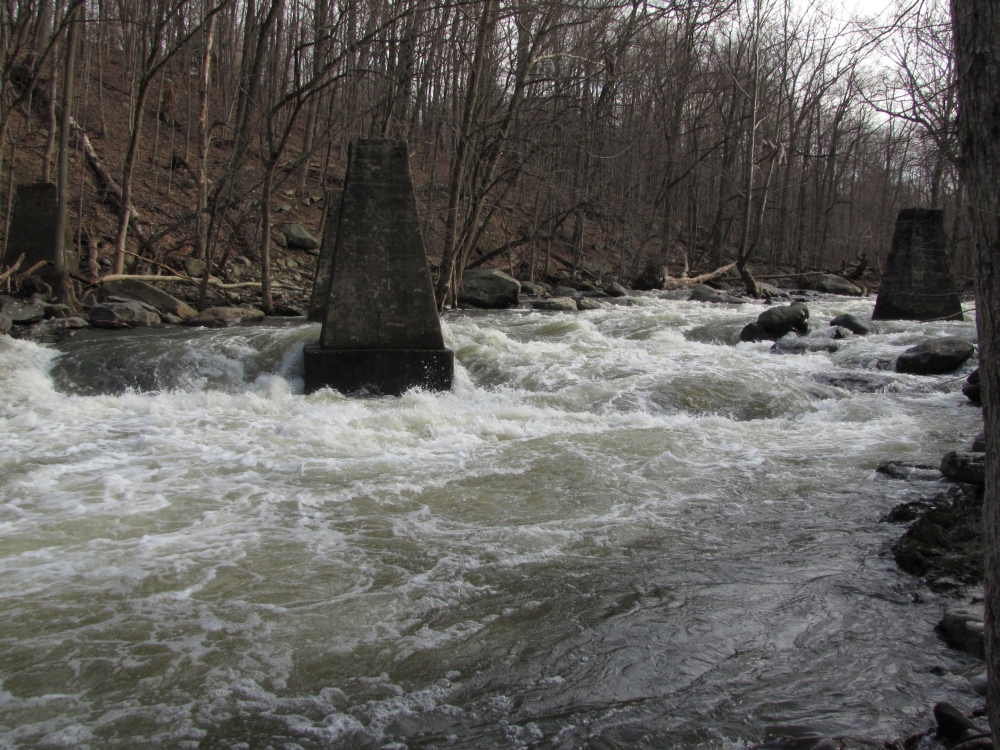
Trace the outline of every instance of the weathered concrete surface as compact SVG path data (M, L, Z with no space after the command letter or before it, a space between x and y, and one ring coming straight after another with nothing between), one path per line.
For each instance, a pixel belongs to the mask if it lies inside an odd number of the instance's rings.
M20 267L22 272L40 261L49 262L35 273L45 279L53 278L53 261L58 205L55 185L51 183L18 184L10 218L9 238L2 265L9 266L23 253L24 259ZM66 270L78 274L78 264L76 253L72 252L73 244L71 235L67 226L67 236L64 242L64 257Z
M902 210L898 217L885 272L872 316L872 320L900 319L917 320L964 319L948 251L942 211L912 208Z
M452 386L454 353L445 350L421 233L408 161L406 141L357 139L351 143L330 269L330 280L319 346L305 348L305 390L309 392L328 386L346 393L399 394L416 385L441 391Z
M329 298L331 273L339 224L340 210L343 194L342 190L330 190L327 196L328 213L324 229L308 311L308 320L315 322L322 322L327 299Z
M355 139L351 144L332 266L330 290L320 341L322 349L443 349L444 345L423 244L408 162L406 141Z
M431 390L449 390L452 384L454 367L454 353L450 350L407 349L350 349L328 350L314 345L305 347L304 357L306 390L311 392L327 386L346 394L399 396L416 385Z

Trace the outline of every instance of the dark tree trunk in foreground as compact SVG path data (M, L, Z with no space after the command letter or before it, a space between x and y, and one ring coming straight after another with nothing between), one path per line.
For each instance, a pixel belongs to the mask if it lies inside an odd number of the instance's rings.
M952 18L958 71L960 164L961 175L968 192L968 207L976 264L976 290L980 369L987 445L983 535L986 581L986 659L989 677L988 704L994 747L1000 747L1000 579L1000 463L1000 362L998 358L1000 330L1000 2L996 0L952 0Z

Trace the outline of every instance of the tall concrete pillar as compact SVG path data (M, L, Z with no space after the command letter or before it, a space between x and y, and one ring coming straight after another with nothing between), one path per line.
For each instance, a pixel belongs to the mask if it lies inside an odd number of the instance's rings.
M332 190L327 192L327 215L322 237L313 288L308 309L308 320L315 322L322 322L330 287L330 283L336 239L339 225L340 208L343 194L342 190Z
M419 223L405 140L355 139L350 145L347 170L330 266L330 278L319 345L305 348L305 386L307 393L327 386L346 393L398 395L415 386L436 390L450 389L453 376L453 353L445 348Z
M18 184L10 220L9 235L3 265L10 266L23 254L24 258L19 270L23 272L42 260L48 263L34 273L47 281L54 278L52 262L54 257L56 222L58 211L56 186L51 183ZM67 226L67 236L64 242L64 266L69 272L78 273L77 253L72 252L73 242L71 233Z
M963 320L961 304L954 277L944 229L943 211L938 210L910 208L902 210L898 216L885 272L871 319L942 320Z

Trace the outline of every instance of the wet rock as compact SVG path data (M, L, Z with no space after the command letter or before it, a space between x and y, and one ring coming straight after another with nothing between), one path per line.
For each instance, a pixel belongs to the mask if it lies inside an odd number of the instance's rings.
M802 337L798 338L780 339L772 346L770 352L776 354L801 354L821 352L833 353L839 350L841 345L838 341L830 339Z
M4 315L0 314L0 334L8 334L10 331L12 326L12 322L10 318Z
M984 673L969 678L971 688L979 695L985 697L987 691L988 677L986 673Z
M538 300L531 302L532 309L545 311L568 312L576 312L578 309L576 300L569 297L556 297L546 299Z
M835 326L844 328L857 335L863 336L871 333L871 329L853 314L844 314L833 318L830 322L830 326Z
M933 711L937 725L939 739L953 742L962 739L965 735L982 734L982 729L969 719L957 707L945 702L939 702L934 707Z
M949 645L981 659L986 654L983 644L983 624L984 612L982 604L965 604L947 609L937 626L937 630Z
M581 296L580 291L572 287L562 285L558 285L553 288L552 293L553 295L563 297L570 297L574 299Z
M768 300L776 298L788 298L788 293L774 285L758 282L758 289L761 295Z
M284 317L306 317L306 310L300 307L287 303L279 304L274 307L274 315Z
M923 500L916 500L896 505L886 514L879 521L889 523L909 523L914 521L922 515L936 506L933 501Z
M162 316L168 314L184 320L195 317L198 313L195 309L167 293L149 284L133 279L126 279L120 281L110 282L103 285L100 293L102 298L107 299L114 297L133 300L146 304L153 308Z
M581 297L576 300L576 306L578 310L582 311L602 309L602 305L590 298Z
M592 283L588 281L578 281L575 285L576 289L581 292L593 292L598 291L597 287Z
M919 517L893 546L893 555L900 568L906 572L922 578L933 588L944 588L950 580L965 585L981 583L983 576L981 533L982 489L968 485L955 485L948 491L928 500L934 506Z
M0 298L0 313L14 323L31 323L44 318L46 303L38 298L26 300L16 298L3 294Z
M894 479L910 481L917 480L933 481L942 477L939 468L926 464L913 464L895 460L882 463L877 467L876 472Z
M758 342L772 339L769 333L757 321L746 325L741 331L738 339L742 342Z
M203 311L194 318L187 321L187 325L207 327L227 327L243 323L261 321L264 317L264 313L256 308L238 307L213 307Z
M629 295L629 291L620 284L616 282L612 282L604 287L603 291L610 297L624 297Z
M80 329L87 328L91 326L90 320L80 316L70 316L70 317L50 319L43 324L53 330L70 329Z
M319 249L319 240L312 235L302 224L297 223L288 223L283 226L282 233L288 247L300 249L308 251Z
M794 303L786 306L773 307L760 314L756 322L768 333L769 337L776 340L790 332L795 332L801 335L809 333L809 312L807 307L800 303Z
M843 277L831 274L822 274L817 276L814 285L814 289L823 293L853 296L860 296L864 293L862 290Z
M49 305L45 305L44 312L44 316L46 319L55 318L65 318L72 315L72 310L69 305L63 304L51 304Z
M132 300L124 300L120 301L109 301L89 308L88 313L92 326L99 328L116 329L152 326L161 323L161 318L157 313L150 310L140 302Z
M969 451L976 452L986 452L986 436L985 431L982 431L974 438Z
M910 348L896 359L895 372L923 375L943 374L953 372L972 356L975 350L974 346L968 341L959 337L943 337L931 340Z
M520 291L522 294L541 297L545 294L545 289L539 284L529 281L520 281Z
M725 293L703 284L698 284L693 288L689 297L689 301L704 302L718 304L743 304L746 300Z
M459 297L460 301L480 308L497 309L506 308L517 305L520 291L520 283L507 274L494 269L473 269L464 272L462 279L462 289Z
M981 389L979 368L977 367L967 378L965 383L962 387L962 393L972 402L976 404L981 404Z
M185 273L192 278L200 278L204 275L206 267L205 261L194 258L186 258L183 262Z
M944 456L941 463L940 470L943 475L956 481L983 486L985 485L985 453L968 451L951 451Z

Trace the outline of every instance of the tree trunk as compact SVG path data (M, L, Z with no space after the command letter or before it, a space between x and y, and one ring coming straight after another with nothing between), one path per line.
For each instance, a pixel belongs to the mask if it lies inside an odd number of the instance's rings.
M958 129L961 151L960 172L968 191L967 202L976 260L976 288L980 373L987 448L983 532L986 606L986 662L989 679L987 702L994 747L1000 747L1000 585L1000 330L1000 229L997 219L1000 214L1000 86L1000 8L994 0L952 0L951 8L957 63L959 108Z
M70 119L70 112L73 94L75 61L79 26L77 20L80 9L73 7L71 11L63 83L63 92L58 160L57 212L53 261L54 271L56 278L55 291L61 303L72 304L75 298L72 283L68 275L65 262L65 238L67 233L69 180L68 168Z
M208 204L207 175L207 159L209 143L209 133L206 126L208 110L208 101L211 77L210 68L216 18L214 14L209 20L204 32L203 56L202 60L200 80L201 89L199 93L198 140L199 153L197 179L198 199L196 227L195 254L198 259L204 259L206 263L199 295L199 306L203 311L207 306L208 282L212 271L211 254L207 252L208 236L207 208Z

